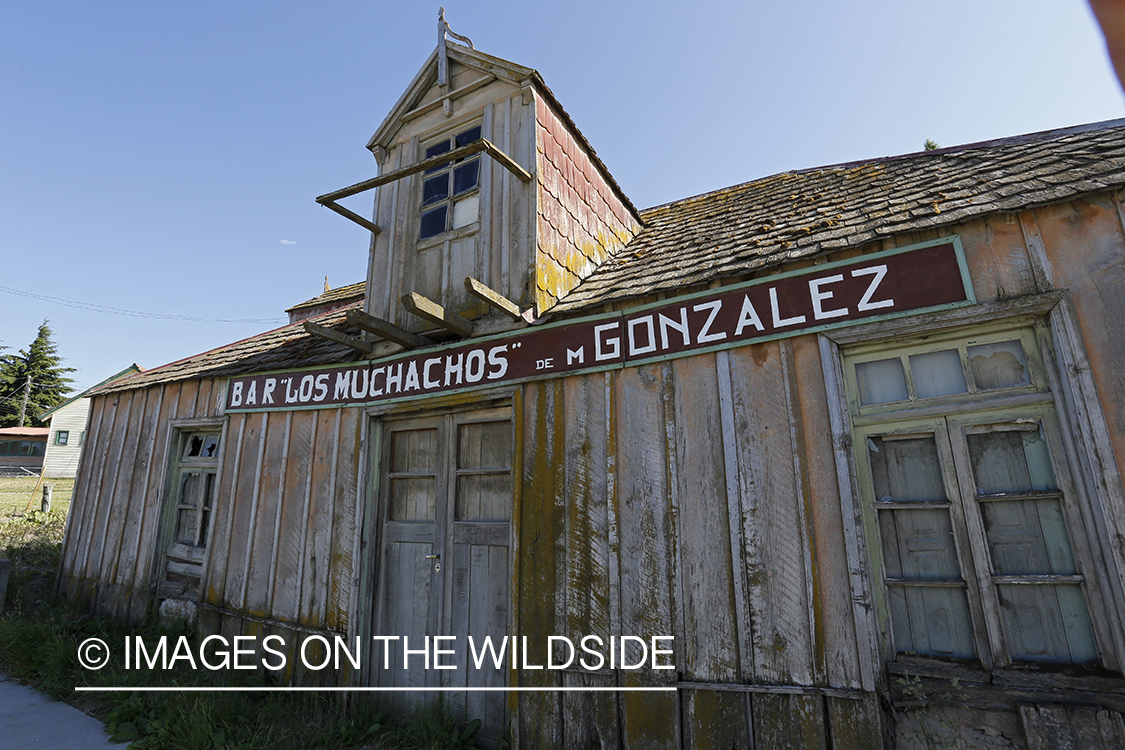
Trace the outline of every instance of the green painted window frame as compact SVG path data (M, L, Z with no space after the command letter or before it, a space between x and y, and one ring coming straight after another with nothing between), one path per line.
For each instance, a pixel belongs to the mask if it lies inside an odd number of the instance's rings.
M69 430L57 430L55 434L55 445L67 445L69 441Z
M906 341L857 344L842 350L846 398L853 429L853 457L857 470L864 530L875 579L876 615L887 661L905 653L942 658L933 651L913 651L896 642L896 625L891 614L894 588L961 588L965 592L974 653L963 656L989 667L1020 663L1102 664L1100 644L1105 642L1093 613L1089 578L1082 573L1095 569L1076 502L1078 495L1066 463L1065 447L1034 326L1026 324L986 331L962 330ZM1014 492L1011 496L981 494L975 485L968 437L973 434L1037 429L1047 448L1056 488L1041 497L1058 502L1065 525L1065 539L1074 554L1076 569L1071 575L1006 575L995 569L994 546L990 544L982 507L987 502L1030 502L1037 498ZM969 386L963 394L919 399L911 386L908 399L882 404L861 404L855 365L893 358L901 359L909 383L909 356L951 349L959 350L968 377L964 354L968 347L1018 339L1023 347L1030 383L985 391ZM1035 659L1013 654L1014 628L1000 596L1001 586L1072 586L1080 589L1094 649L1091 659L1087 645L1073 649L1085 658ZM940 508L948 509L950 533L961 576L929 580L922 578L902 580L889 576L880 517L907 509L935 511ZM934 439L947 502L893 503L876 497L871 439L909 440L928 436Z

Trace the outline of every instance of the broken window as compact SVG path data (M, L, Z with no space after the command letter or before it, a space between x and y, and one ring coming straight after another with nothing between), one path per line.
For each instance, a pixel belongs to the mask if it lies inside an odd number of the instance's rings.
M855 428L855 445L871 549L881 576L882 623L891 653L978 659L986 664L1018 662L1096 663L1099 655L1088 609L1083 545L1073 543L1073 516L1055 415L1031 330L956 341L932 342L891 351L869 348L846 357L848 389ZM1033 394L1016 406L995 400L1012 392Z
M209 539L209 528L217 494L217 480L220 440L219 432L185 432L179 434L169 482L168 515L166 523L162 578L159 594L161 598L183 598L194 599L197 595L202 572L203 554Z
M423 174L420 229L420 239L429 239L450 230L470 225L479 219L479 192L480 158L479 153L429 169ZM427 147L425 151L425 158L430 158L470 144L480 139L482 131L479 125L451 136Z

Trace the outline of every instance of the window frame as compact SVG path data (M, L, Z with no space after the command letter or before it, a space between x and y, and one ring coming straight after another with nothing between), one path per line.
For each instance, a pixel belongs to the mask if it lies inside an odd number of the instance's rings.
M153 570L157 599L180 598L197 599L202 587L219 498L222 475L222 454L227 437L225 421L189 419L173 422L169 437L159 543L155 549L156 558ZM207 476L213 476L210 508L203 508L203 497L199 506L185 505L182 501L183 476L193 472L201 474L206 492ZM195 509L200 515L192 543L188 544L177 539L180 510ZM215 436L217 440L215 456L206 458L185 456L190 439L195 436ZM208 510L205 529L202 520L203 510Z
M1086 662L1044 662L1011 657L997 587L1005 577L995 573L982 511L973 481L967 436L975 431L995 431L999 426L1038 423L1049 454L1061 511L1077 571L1071 582L1079 583L1089 620L1098 666L1113 664L1106 651L1112 639L1101 619L1095 593L1098 575L1080 505L1080 494L1070 473L1066 446L1034 324L1026 320L984 332L961 329L906 340L857 343L838 353L837 359L844 373L840 385L850 423L851 458L856 468L859 510L873 573L871 582L876 604L876 619L884 661L892 662L903 656L940 659L944 656L900 651L895 643L879 514L886 509L875 496L873 470L867 451L868 437L934 434L949 505L953 540L965 587L976 654L971 659L990 669L1012 665L1067 665L1081 668ZM968 392L949 396L916 399L912 384L908 388L908 399L882 404L860 404L856 364L897 357L906 365L910 355L956 348L960 351ZM1024 351L1029 384L974 391L963 354L971 345L1019 340ZM906 382L911 383L911 373L905 369Z
M55 434L55 444L65 446L69 444L69 430L57 430Z
M485 167L481 154L477 153L459 160L452 161L419 174L417 191L418 231L416 238L419 248L423 249L455 237L473 233L479 228L482 179ZM443 153L458 147L456 139L475 129L480 129L481 133L476 139L460 144L467 145L483 137L483 122L478 119L444 130L442 135L424 139L420 144L420 158L425 159L427 151L445 143L448 147ZM478 165L475 183L472 187L455 195L453 181L455 169L473 162ZM455 227L453 218L455 203L474 197L477 199L476 217L471 221ZM445 206L445 228L439 233L422 236L423 216ZM439 176L446 176L448 191L444 198L429 204L425 203L425 188L427 181Z

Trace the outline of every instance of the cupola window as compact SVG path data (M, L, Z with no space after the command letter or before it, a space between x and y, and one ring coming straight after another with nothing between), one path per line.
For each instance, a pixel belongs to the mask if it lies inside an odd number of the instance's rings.
M431 238L450 230L466 226L477 221L479 212L480 153L426 170L423 179L420 239ZM428 146L425 151L425 158L431 158L481 139L481 127L478 125Z

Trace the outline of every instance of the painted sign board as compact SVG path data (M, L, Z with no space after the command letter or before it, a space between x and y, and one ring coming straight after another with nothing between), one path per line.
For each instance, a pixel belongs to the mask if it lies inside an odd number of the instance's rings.
M960 244L956 237L792 271L703 293L618 312L420 350L381 359L325 367L235 377L229 380L225 407L228 412L326 407L408 399L520 381L556 377L583 371L602 370L736 346L975 302Z

